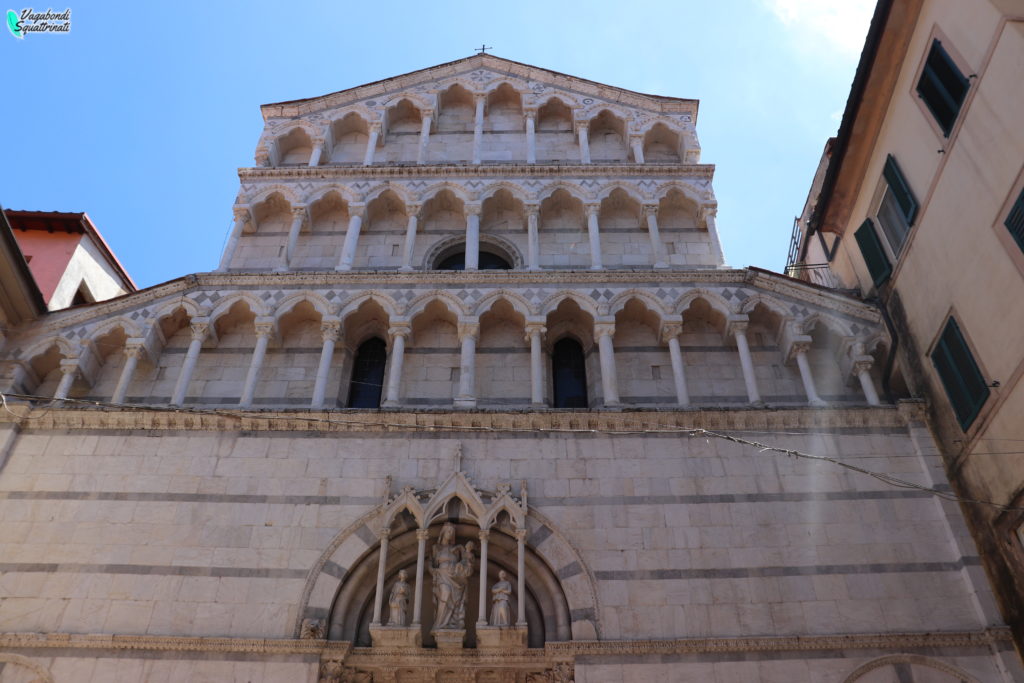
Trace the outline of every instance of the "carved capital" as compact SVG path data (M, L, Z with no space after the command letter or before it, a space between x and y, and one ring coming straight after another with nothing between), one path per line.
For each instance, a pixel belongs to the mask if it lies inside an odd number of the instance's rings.
M615 333L615 324L611 322L600 322L594 324L594 333L595 337L600 338L604 336L612 337Z
M576 126L578 130L585 130L589 129L590 120L576 120Z
M682 332L682 323L667 323L662 325L661 332L662 340L667 343L670 339L678 337Z
M205 341L211 330L211 323L208 321L196 321L192 320L190 324L193 340Z
M417 529L415 533L416 533L416 537L418 541L425 541L429 539L429 529Z
M471 215L478 216L482 213L482 205L477 203L467 203L464 208L466 215L469 216Z
M366 205L362 203L352 203L348 205L348 210L349 216L357 216L361 218L365 215Z
M321 322L320 328L322 339L325 342L338 339L341 329L341 320L326 320Z
M600 204L592 203L588 203L584 205L585 212L589 219L590 216L598 216L600 209Z
M524 116L528 119L536 119L538 113L536 108L531 108L523 110Z
M307 206L299 204L301 205L296 205L291 208L291 213L294 220L296 218L303 219L306 217Z
M539 216L540 207L539 204L528 203L524 205L524 210L528 217L535 217Z
M65 375L76 375L79 371L78 358L74 359L67 359L61 362L59 368L61 373Z
M405 321L401 322L393 321L390 328L388 330L388 334L391 339L398 337L408 337L411 333L411 324Z
M273 335L275 327L275 321L258 318L254 324L255 331L257 338L269 337Z
M235 204L232 208L233 215L236 222L240 222L247 225L251 220L251 216L250 207L247 205L239 205Z
M790 346L790 355L794 357L801 354L805 354L811 348L811 340L794 340Z
M369 130L371 133L375 132L379 134L382 129L382 122L376 121L369 124Z
M651 216L657 216L659 207L657 204L646 204L642 206L642 210L644 217Z
M528 343L536 336L542 339L547 331L546 327L544 323L527 323L525 326L526 333L525 338Z
M730 332L733 336L740 334L745 335L749 325L748 321L742 321L729 322Z
M140 343L128 344L124 347L123 353L126 358L139 358L142 354L144 350L144 346Z
M478 536L481 543L485 542L489 540L490 530L480 529Z
M460 321L458 324L458 337L461 342L468 337L478 340L480 327L479 322L471 321Z
M378 539L382 542L387 541L390 537L390 528L385 528L380 530L378 534Z
M874 365L874 359L869 357L868 358L855 360L852 365L853 373L857 375L870 372L871 367Z
M518 542L525 542L527 534L527 530L524 528L518 528L513 532L513 536L517 539Z
M410 217L418 215L422 208L422 204L418 203L411 203L406 206L407 214Z

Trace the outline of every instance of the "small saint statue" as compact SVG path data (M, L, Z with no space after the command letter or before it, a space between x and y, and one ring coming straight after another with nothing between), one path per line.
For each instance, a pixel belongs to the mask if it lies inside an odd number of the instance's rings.
M512 625L512 618L511 603L512 587L510 583L507 579L507 574L504 570L500 570L498 576L499 580L493 584L491 591L492 597L492 605L489 622L491 626L504 627L508 627Z
M447 522L442 528L438 541L432 548L432 556L429 569L432 575L433 588L432 594L435 611L434 629L463 629L465 620L465 599L470 576L472 575L474 558L473 551L474 545L471 541L463 545L455 544L456 534L455 526Z
M388 601L389 607L389 620L387 625L392 626L407 626L407 614L409 602L410 589L407 579L407 574L405 570L400 570L398 574L398 578L392 587Z

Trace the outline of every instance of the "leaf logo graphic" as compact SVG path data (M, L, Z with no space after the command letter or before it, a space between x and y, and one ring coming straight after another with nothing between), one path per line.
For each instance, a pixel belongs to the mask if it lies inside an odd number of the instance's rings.
M24 37L23 32L19 26L18 14L13 10L7 10L7 26L10 31L16 38L23 39Z

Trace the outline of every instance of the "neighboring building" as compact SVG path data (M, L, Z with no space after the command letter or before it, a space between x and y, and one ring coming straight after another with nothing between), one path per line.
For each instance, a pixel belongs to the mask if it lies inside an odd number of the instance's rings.
M963 505L1005 618L1014 630L1018 647L1024 643L1024 386L1024 148L1024 5L1020 0L898 0L879 3L839 133L827 151L827 170L816 184L794 238L790 274L819 284L849 288L877 301L892 323L896 342L882 379L894 392L928 397L930 421L937 435L954 490L963 498L993 502L997 505Z
M105 300L136 291L136 287L86 213L5 210L6 215L18 244L44 298L48 311Z
M0 210L0 350L2 350L7 334L7 330L33 320L46 310L45 303L1 207Z
M321 97L266 106L255 167L241 169L234 228L218 272L193 275L103 303L53 313L13 330L1 361L5 387L56 400L0 411L1 661L4 674L52 680L493 681L1013 681L1024 677L955 504L935 497L949 489L919 402L881 403L877 390L891 342L876 306L767 271L724 267L716 229L712 166L700 163L696 101L639 94L483 54Z

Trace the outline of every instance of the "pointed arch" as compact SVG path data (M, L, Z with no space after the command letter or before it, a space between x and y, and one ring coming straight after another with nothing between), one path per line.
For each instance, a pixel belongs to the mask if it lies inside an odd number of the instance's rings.
M434 110L434 105L433 98L414 92L404 91L381 103L382 112L385 119L389 111L400 104L402 100L407 100L422 113L423 110Z
M854 337L850 324L831 314L820 311L813 311L799 321L800 328L806 333L810 334L816 324L820 323L834 333L841 337L845 338Z
M414 204L419 203L418 197L403 184L397 183L386 182L373 187L364 194L362 200L366 205L377 199L384 193L389 191L396 195L407 207Z
M210 318L211 324L216 324L217 320L229 312L232 307L237 303L244 302L248 305L252 313L258 317L268 316L270 313L266 304L259 298L255 294L247 292L235 292L219 301L217 305L210 314Z
M672 311L660 300L648 291L644 289L635 288L624 291L618 294L607 304L608 314L613 316L622 310L628 304L630 300L635 299L641 302L649 309L656 314L663 320L668 316L672 315Z
M440 290L433 290L414 299L407 304L405 311L405 317L411 320L415 319L429 304L435 301L440 302L453 315L457 318L470 316L470 312L466 308L463 302L452 294L446 291Z
M352 298L345 300L340 307L339 316L343 321L350 315L355 312L366 302L373 302L379 305L390 318L394 318L398 316L397 312L399 308L398 304L389 296L381 292L374 291L370 292L363 292Z
M530 203L531 199L530 195L520 186L515 183L508 181L500 181L486 185L482 190L477 192L478 199L482 202L495 196L501 190L505 190L516 199L524 204Z
M302 200L296 191L294 187L288 185L275 183L270 185L264 185L254 188L253 192L247 196L247 203L254 208L258 204L265 202L275 192L279 194L293 206L302 203Z
M76 345L61 336L51 336L28 347L20 356L28 362L40 355L44 354L52 347L56 346L60 354L66 358L75 358L79 356L82 349L80 345Z
M684 293L672 307L673 314L681 314L697 299L702 299L706 301L712 309L717 311L727 318L737 313L734 307L719 294L711 290L700 288L695 288Z
M547 316L556 310L561 303L565 300L570 300L577 304L581 310L596 318L600 316L598 305L591 299L575 291L569 290L560 290L546 299L540 306L540 311L541 315Z
M473 314L478 317L491 310L494 305L500 301L504 300L518 313L526 318L536 315L536 311L524 297L516 292L504 289L499 289L488 294L476 304Z
M691 184L686 182L675 180L661 182L656 188L653 194L652 199L660 202L674 189L681 193L685 198L692 202L698 207L704 206L708 201L713 199L708 192L699 190Z
M536 198L538 202L542 202L549 198L558 190L563 190L571 196L585 204L594 202L595 198L593 194L588 192L578 185L567 181L557 181L545 186L537 193Z
M330 316L331 305L324 296L312 290L306 290L289 296L280 301L274 309L273 316L279 322L280 318L290 312L294 307L302 302L307 302L323 317Z
M351 190L351 188L343 184L332 183L315 188L305 195L301 202L311 206L321 200L330 193L335 193L347 204L358 203L360 200L359 196Z
M190 318L201 317L209 312L187 296L183 296L179 298L159 304L153 311L152 318L156 321L174 313L178 308L182 308Z
M301 129L312 139L322 138L325 127L325 123L318 124L302 119L295 119L280 123L271 128L269 132L275 141L297 129Z
M112 319L107 320L94 328L89 333L85 339L90 343L95 343L98 338L113 331L116 328L120 327L127 337L142 337L144 333L142 327L136 322L125 316L118 316Z
M642 205L651 201L652 197L640 193L633 184L628 184L621 181L613 181L601 186L595 197L597 201L602 201L606 199L616 190L620 190L633 200Z
M447 190L464 203L475 201L473 195L460 185L450 181L443 181L434 184L426 188L420 192L417 199L417 203L425 203L429 201L445 190Z
M793 314L791 310L787 309L783 303L772 297L763 293L758 293L745 300L739 308L739 313L744 314L750 314L759 303L770 311L778 315L783 322L793 318Z

